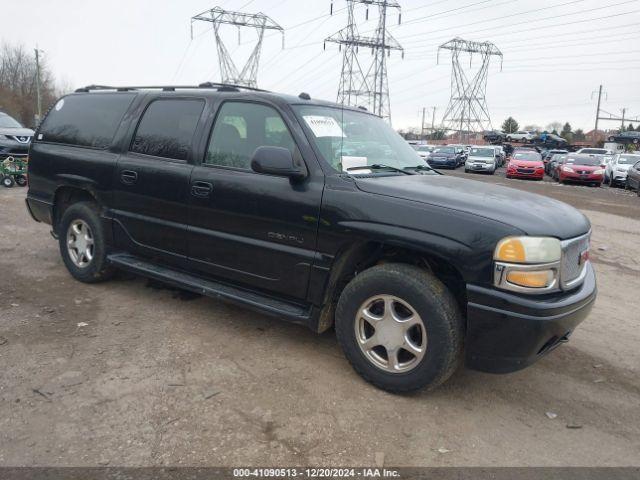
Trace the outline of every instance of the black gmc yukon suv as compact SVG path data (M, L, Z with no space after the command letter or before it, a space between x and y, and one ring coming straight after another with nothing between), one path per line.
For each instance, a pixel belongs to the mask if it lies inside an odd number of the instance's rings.
M357 373L376 386L395 392L437 386L447 379L463 360L468 367L489 372L511 372L527 366L565 341L590 310L596 296L596 279L588 259L590 228L588 220L572 207L548 198L483 183L446 176L431 170L412 148L381 119L361 109L313 100L306 93L296 97L225 85L207 84L196 87L87 87L59 100L46 116L31 145L27 207L35 220L51 224L64 262L72 276L83 283L106 280L116 268L133 272L185 289L240 304L323 332L334 326L339 343Z

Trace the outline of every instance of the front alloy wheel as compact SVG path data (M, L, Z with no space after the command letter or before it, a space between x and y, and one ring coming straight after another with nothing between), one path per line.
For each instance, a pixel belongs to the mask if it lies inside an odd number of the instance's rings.
M411 370L419 364L425 353L427 345L427 336L424 324L420 316L410 304L400 298L390 295L379 295L367 299L358 310L356 321L354 322L356 338L360 349L367 359L376 367L391 373L403 373Z

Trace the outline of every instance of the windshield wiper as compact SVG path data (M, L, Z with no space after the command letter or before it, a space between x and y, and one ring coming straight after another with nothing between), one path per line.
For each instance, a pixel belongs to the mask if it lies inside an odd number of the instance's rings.
M404 167L405 170L409 169L420 170L429 171L433 171L439 173L434 169L431 167L427 165L419 164L421 165L412 166L408 167Z
M347 169L347 172L358 170L380 170L385 169L390 170L408 175L415 175L415 173L410 172L403 169L398 168L384 164L375 164L371 165L367 165L352 167Z

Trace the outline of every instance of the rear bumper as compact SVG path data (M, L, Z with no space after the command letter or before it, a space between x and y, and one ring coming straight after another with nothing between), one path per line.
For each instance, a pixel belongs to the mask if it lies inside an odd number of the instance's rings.
M567 340L577 325L587 317L594 303L597 293L595 273L591 264L587 264L587 272L584 284L570 292L537 297L518 295L484 287L469 285L467 289L468 302L467 307L466 366L472 369L493 373L508 373L525 368Z

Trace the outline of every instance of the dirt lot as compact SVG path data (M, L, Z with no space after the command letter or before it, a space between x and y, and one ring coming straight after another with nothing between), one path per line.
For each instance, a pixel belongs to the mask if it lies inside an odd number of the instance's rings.
M48 226L31 221L23 205L25 189L0 189L0 364L0 465L127 465L182 465L205 466L282 465L505 466L596 466L640 465L640 199L620 189L562 186L479 175L474 178L553 196L580 208L593 222L593 256L601 292L592 314L574 334L571 342L525 371L501 377L462 370L438 391L398 397L378 390L363 382L350 368L331 333L318 336L308 330L205 298L190 299L170 290L153 288L144 279L124 277L97 286L74 282L64 268Z

